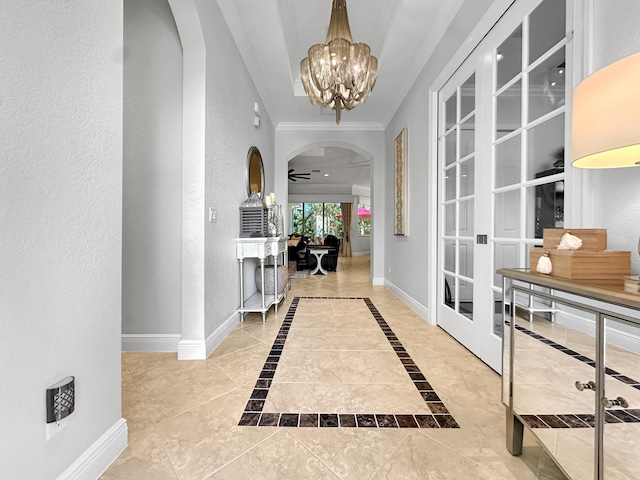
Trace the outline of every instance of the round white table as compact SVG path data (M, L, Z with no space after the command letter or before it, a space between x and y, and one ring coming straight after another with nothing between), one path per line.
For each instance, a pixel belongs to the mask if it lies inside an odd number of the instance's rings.
M314 270L310 271L310 276L319 272L325 275L328 273L321 265L321 260L324 255L329 253L329 249L325 248L309 248L308 246L310 252L317 258L317 264Z

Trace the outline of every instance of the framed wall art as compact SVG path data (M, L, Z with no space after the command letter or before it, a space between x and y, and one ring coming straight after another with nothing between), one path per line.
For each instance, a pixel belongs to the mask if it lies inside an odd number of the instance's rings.
M407 234L407 128L404 128L396 138L394 144L394 201L395 205L394 212L394 235L403 236Z

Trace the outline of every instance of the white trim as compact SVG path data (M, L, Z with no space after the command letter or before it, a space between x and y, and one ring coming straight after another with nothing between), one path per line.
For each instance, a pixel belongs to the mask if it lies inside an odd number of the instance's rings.
M280 122L276 128L276 131L280 132L285 131L310 131L314 132L323 131L385 131L383 124L370 122L346 122L336 125L335 122L331 123L313 122Z
M93 480L100 477L106 470L124 450L127 446L128 440L128 427L125 419L121 418L72 463L61 475L57 477L57 480Z
M122 334L121 339L121 347L123 352L177 352L179 343L181 339L181 334Z
M370 283L371 285L380 286L384 286L385 284L385 278L383 277L375 277L371 275L370 276Z
M223 324L210 335L206 338L206 356L207 358L213 351L229 334L239 323L239 314L234 312Z
M313 193L311 194L307 193L303 194L293 193L288 193L288 203L353 203L353 195L349 193ZM346 184L345 189L351 189L352 186Z
M466 59L480 43L488 33L516 0L496 0L490 6L485 14L476 25L472 32L463 43L440 74L432 84L430 90L439 92L449 79L465 61Z
M368 256L370 255L370 251L363 251L359 252L352 252L352 256Z
M556 323L565 327L582 333L591 337L595 337L595 322L591 319L584 318L577 315L566 312L558 312L555 317ZM606 328L606 340L607 344L615 345L631 352L640 352L640 337L632 333L612 328Z
M605 331L606 333L607 343L612 344L632 352L636 353L640 352L640 338L632 333L610 328Z
M488 33L516 0L499 0L492 4L462 45L447 64L440 74L432 83L429 89L428 107L429 123L429 145L428 160L429 186L428 201L433 207L428 209L427 223L430 234L430 241L427 248L427 263L435 268L427 268L427 280L430 287L427 293L427 309L436 313L433 317L433 325L437 324L437 311L438 298L442 298L438 281L440 265L438 259L439 244L438 215L440 206L438 200L438 110L438 93L461 66Z
M385 279L385 287L395 294L400 300L408 306L414 311L422 318L430 324L435 325L435 323L430 320L429 312L428 308L423 305L391 282Z
M427 311L435 312L430 321L437 325L437 299L441 297L441 287L438 282L440 267L438 259L439 243L438 215L440 208L438 197L438 147L439 143L438 134L438 90L429 89L428 105L429 125L428 138L430 138L427 164L430 188L428 190L428 204L432 207L428 209L427 220L429 239L427 246L427 264L432 267L427 269L427 283L429 287L427 293Z
M178 344L178 360L203 360L207 358L206 351L206 344L204 340L181 340Z
M571 83L564 88L574 88L593 71L594 0L584 0L572 2L574 24L573 37L569 43L574 48L568 48L567 53L572 55L573 65ZM596 208L594 204L593 187L594 172L590 169L571 168L570 162L566 162L566 190L570 192L565 201L565 225L570 225L575 228L588 228L593 226ZM570 129L572 110L572 95L566 95L567 99L565 125ZM571 159L571 143L565 146L565 159Z
M182 264L181 277L182 281L181 296L181 333L183 340L178 345L178 357L189 358L204 358L205 350L204 338L206 321L205 314L205 231L202 214L205 210L205 196L206 108L207 102L206 71L207 52L199 14L194 0L168 0L172 12L183 49L183 99L182 166L182 239L181 254Z

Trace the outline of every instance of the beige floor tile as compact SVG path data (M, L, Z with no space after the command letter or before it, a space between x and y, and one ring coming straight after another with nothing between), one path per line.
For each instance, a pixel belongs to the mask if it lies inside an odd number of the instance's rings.
M287 348L278 364L277 370L273 380L277 383L338 383L342 382L341 373L341 364L335 352L299 350L291 349Z
M174 471L155 429L152 427L145 430L139 430L135 432L129 432L129 444L127 448L100 478L102 480L133 479L140 480L174 480L178 478Z
M431 412L416 388L412 385L395 384L381 385L344 384L340 383L328 384L298 383L273 383L263 409L266 412L325 413L401 414L431 413Z
M246 320L237 327L239 329L259 342L270 346L276 338L281 325L281 319L274 317L267 322Z
M526 434L523 456L513 458L504 447L504 408L500 402L501 378L442 330L427 323L383 286L369 286L369 263L366 257L340 258L338 272L292 281L292 288L277 313L270 309L264 324L260 315L247 315L206 361L178 361L175 353L122 353L123 414L129 421L130 445L104 475L104 479L169 479L242 478L439 479L505 479L509 480L562 479L562 474L531 434ZM394 429L242 427L237 425L290 305L296 296L369 297L461 427L457 429ZM265 405L264 412L337 413L430 413L430 409L415 388L363 300L301 299ZM554 324L537 322L531 327L578 346L589 342ZM537 371L533 377L551 385L555 375ZM568 448L570 444L552 437L549 448ZM633 433L619 428L617 440L625 443ZM545 345L532 342L526 347L543 355ZM618 358L621 366L629 359L621 354ZM535 369L544 364L534 362Z
M215 358L239 351L256 345L261 342L253 336L247 333L241 328L236 328L231 332L211 354L209 358Z
M287 341L287 348L293 348L303 350L374 350L393 351L393 349L380 329L368 329L360 332L346 331L339 329L328 329L316 328L296 329L292 327L289 333Z
M226 465L275 433L276 429L269 428L239 427L237 426L251 389L242 388L197 407L185 413L165 421L155 426L158 434L176 472L181 480L202 479Z
M247 348L221 356L210 358L209 361L224 373L237 385L254 384L259 374L262 369L271 347L263 344L258 344Z
M336 480L339 478L321 461L299 442L284 430L280 430L266 440L207 478L211 480L224 479L234 480L241 479L281 480L289 479L293 480L318 479Z
M301 442L336 473L341 479L352 480L368 479L384 464L390 460L399 443L403 442L409 436L409 431L405 429L391 430L367 429L324 428L322 429L287 429L291 434Z
M412 381L395 352L377 351L341 351L336 353L336 357L340 367L340 378L343 383L360 384L397 384L412 385Z
M167 375L174 369L184 369L187 365L180 365L177 361L177 353L148 353L126 352L122 354L122 364L130 373L134 381L138 381L142 379L150 379ZM192 366L196 362L186 362Z
M152 425L154 422L147 409L145 404L145 400L138 390L128 370L123 367L122 376L122 417L126 419L128 428L129 434L145 429Z
M320 329L328 329L332 331L343 331L347 329L352 330L368 330L372 331L379 330L379 327L369 312L350 315L339 315L335 314L331 315L324 313L315 315L309 314L300 314L296 311L295 326L295 330L304 330L308 328Z
M135 383L144 400L145 404L151 418L157 422L180 414L199 405L233 390L239 386L229 377L211 363L203 361L195 368L191 366L183 370L176 369L170 375L154 378L150 380L142 381Z
M546 455L540 445L529 436L523 447L523 452L521 456L515 457L508 452L505 445L503 422L489 430L483 425L465 425L463 436L459 430L447 429L421 429L420 433L454 450L461 455L505 479L512 480L531 480L536 479L541 457ZM548 475L542 478L565 480L564 476L554 465L548 468Z
M390 460L384 464L372 478L376 480L383 479L421 479L455 480L468 479L497 480L501 477L451 449L415 431L411 431L405 441L399 443Z

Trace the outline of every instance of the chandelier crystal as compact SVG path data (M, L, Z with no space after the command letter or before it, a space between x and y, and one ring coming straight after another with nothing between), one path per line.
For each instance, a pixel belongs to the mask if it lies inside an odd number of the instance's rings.
M308 56L301 61L301 77L304 88L312 104L336 110L336 124L340 123L342 109L352 110L358 103L364 103L368 97L375 84L377 73L378 62L376 57L371 55L370 47L363 43L353 43L349 25L346 4L346 0L334 0L325 44L315 44L308 49Z

